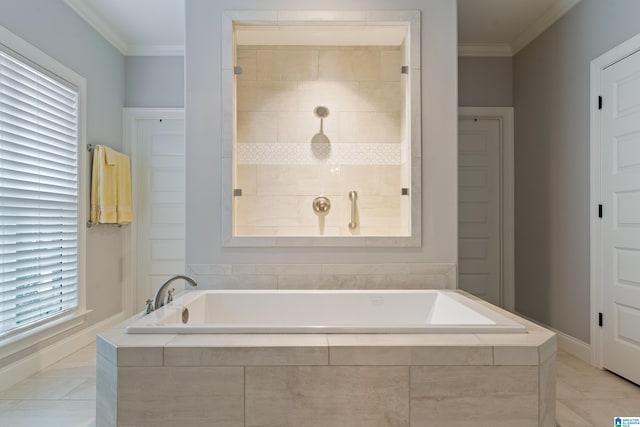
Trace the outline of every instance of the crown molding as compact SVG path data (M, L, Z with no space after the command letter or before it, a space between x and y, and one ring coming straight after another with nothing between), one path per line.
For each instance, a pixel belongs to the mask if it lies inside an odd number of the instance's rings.
M510 45L505 43L485 44L462 43L458 45L458 56L472 56L476 57L480 56L493 57L512 57L512 51Z
M513 56L541 34L575 6L581 0L559 0L531 25L512 41L511 45L511 49Z
M184 56L184 45L139 45L131 44L125 55L130 56Z
M125 56L184 56L184 45L138 45L130 43L94 10L85 0L64 0L66 4L82 18L104 38L109 42Z
M65 3L92 27L104 38L109 42L124 55L127 55L129 47L129 43L108 24L105 20L101 18L89 4L88 2L81 0L64 0Z

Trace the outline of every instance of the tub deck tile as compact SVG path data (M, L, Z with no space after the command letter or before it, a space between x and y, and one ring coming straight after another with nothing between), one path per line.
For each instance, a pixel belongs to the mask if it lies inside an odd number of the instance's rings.
M491 346L481 347L447 346L438 347L434 346L382 346L370 346L366 347L358 346L351 347L344 346L340 347L330 347L330 365L373 365L431 366L468 365L480 366L493 364L493 355Z
M164 345L176 336L161 334L126 334L123 327L116 329L112 329L104 332L97 336L97 345L98 353L111 363L120 366L163 366Z
M222 334L216 335L203 334L199 335L185 335L176 337L167 344L164 349L164 366L272 366L295 365L327 365L329 356L326 335L320 334L286 334Z

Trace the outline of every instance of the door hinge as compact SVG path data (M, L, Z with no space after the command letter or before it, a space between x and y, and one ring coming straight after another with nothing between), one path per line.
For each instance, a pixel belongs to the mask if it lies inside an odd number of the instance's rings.
M598 216L599 218L603 218L603 206L604 205L600 204L598 206Z
M240 66L234 66L233 69L233 73L236 75L241 75L243 72L243 68Z
M401 74L408 74L409 72L409 67L407 66L401 66Z
M602 327L603 325L603 314L604 313L600 312L598 314L598 323L599 327Z
M602 110L603 103L603 99L602 96L598 96L598 110Z

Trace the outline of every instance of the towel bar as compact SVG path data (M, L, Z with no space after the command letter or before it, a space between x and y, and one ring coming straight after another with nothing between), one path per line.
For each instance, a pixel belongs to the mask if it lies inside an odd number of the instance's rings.
M90 228L94 225L100 224L107 225L116 225L119 227L117 228L121 228L124 224L108 223L103 223L93 222L89 220L87 220L86 224L87 228Z

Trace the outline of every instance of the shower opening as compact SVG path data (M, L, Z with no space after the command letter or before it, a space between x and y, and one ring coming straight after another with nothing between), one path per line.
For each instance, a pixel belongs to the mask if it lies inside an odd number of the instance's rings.
M352 245L354 240L368 246L364 238L377 238L381 246L386 246L385 238L415 238L405 244L415 247L416 213L420 207L414 192L420 188L419 119L419 88L412 88L412 82L419 81L419 65L411 63L412 32L407 21L328 23L286 23L281 19L274 23L232 21L232 68L231 221L231 237L237 243L247 236L260 243L260 237L277 239L279 245L285 245L288 238L303 237Z

